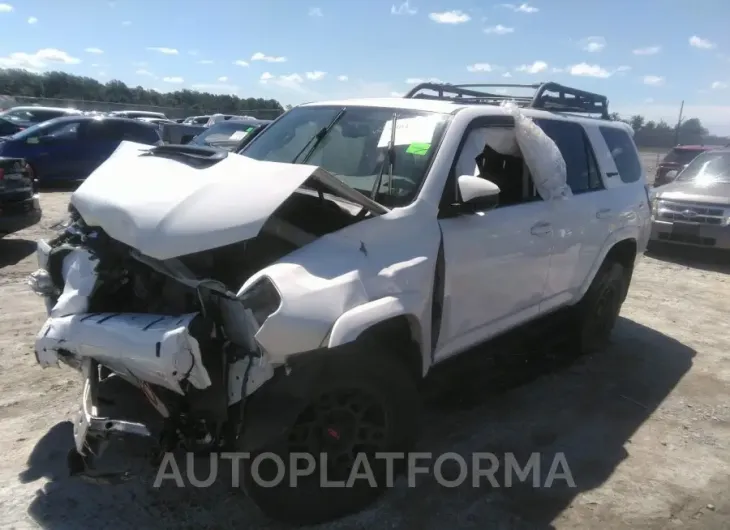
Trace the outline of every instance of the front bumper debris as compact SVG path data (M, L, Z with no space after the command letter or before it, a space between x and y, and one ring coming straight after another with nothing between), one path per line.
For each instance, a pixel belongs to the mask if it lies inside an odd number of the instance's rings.
M205 389L211 385L211 380L203 364L198 341L191 335L190 328L199 315L195 313L181 316L170 316L149 314L100 313L87 313L48 318L36 338L35 349L37 361L44 367L57 365L60 360L78 369L80 363L88 359L92 359L106 366L113 371L133 381L137 380L163 387L182 395L181 382L186 379L197 389Z

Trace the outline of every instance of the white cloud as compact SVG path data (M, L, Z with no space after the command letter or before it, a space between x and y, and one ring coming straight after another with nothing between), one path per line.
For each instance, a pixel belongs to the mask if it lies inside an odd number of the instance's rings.
M346 75L341 75L337 77L337 80L343 82L347 82L349 79L350 78Z
M281 56L269 56L264 54L260 52L256 52L251 58L250 61L263 61L267 62L276 63L286 62L288 58Z
M260 81L263 84L268 84L270 83L286 89L303 92L304 88L301 86L304 82L304 78L300 75L296 73L285 75L275 76L268 72L261 74Z
M438 12L434 12L429 14L429 18L433 21L442 24L460 24L465 23L471 20L471 17L467 14L459 10L454 10L452 11Z
M592 36L581 40L579 43L580 47L585 51L593 53L602 51L606 46L606 41L604 37L598 36Z
M394 91L390 93L390 96L395 98L399 98L403 97L404 93ZM397 127L396 128L397 130Z
M507 78L511 78L512 76L513 75L509 72L505 72L503 75L503 77Z
M519 5L507 3L503 3L505 4L500 4L501 7L507 8L512 10L516 12L531 14L533 14L539 11L539 9L526 3L519 4Z
M415 85L428 82L431 83L443 83L440 79L431 77L433 78L409 78L405 80L405 83L413 85Z
M187 52L189 53L188 54L195 57L200 55L200 52L197 50L191 50Z
M85 52L92 54L102 54L105 52L99 48L94 47L90 47L85 49Z
M624 74L628 72L632 69L630 66L625 65L621 65L615 69L614 73L620 74Z
M326 76L326 72L320 71L313 71L311 72L306 72L306 77L308 80L317 81L322 79Z
M548 64L543 61L536 61L530 65L522 65L516 68L516 70L521 72L525 72L529 74L535 74L543 72L548 69Z
M634 55L654 55L660 53L662 48L658 46L651 46L643 48L636 49L632 50Z
M570 66L568 69L569 75L584 77L609 78L612 74L612 73L598 65L592 65L585 63L581 63Z
M249 65L249 63L243 60L237 60L232 63L235 65L243 67L248 67Z
M555 67L551 69L552 74L553 73L563 73L565 70L562 68Z
M474 63L476 64L468 65L467 67L467 71L472 72L490 72L494 69L493 68L490 64L486 63Z
M724 89L728 88L728 84L724 82L718 81L716 81L712 83L711 88L715 90Z
M32 16L27 19L27 23L31 25L33 25L37 23L39 19L33 16Z
M226 76L222 76L217 79L218 82L224 83L228 81L228 77Z
M13 11L14 9L12 5L5 3L0 3L0 13L8 13Z
M690 46L695 47L701 49L711 49L715 48L715 44L708 40L697 36L693 36L689 38L689 42Z
M184 78L177 76L173 76L171 77L165 77L164 76L163 81L168 83L179 84L184 82Z
M152 72L149 71L145 69L139 69L135 71L135 74L145 76L153 76Z
M652 75L648 75L643 77L643 83L647 85L654 86L660 86L664 84L666 78L659 76Z
M21 52L12 53L8 56L4 57L0 57L0 68L16 68L34 71L42 70L46 68L51 64L60 65L66 65L79 64L81 60L71 56L66 52L61 50L49 48L44 48L32 54Z
M313 7L309 8L309 16L314 17L323 17L323 12L321 8L317 7Z
M129 26L133 23L130 21L123 21L122 24L124 26Z
M147 49L150 51L155 51L165 55L178 55L178 50L173 48L163 47L148 47Z
M510 27L506 27L500 24L496 24L498 25L490 27L484 29L484 33L491 34L502 35L509 34L514 32L514 28Z
M214 61L212 60L204 59L206 60L201 60L197 61L197 64L206 65L214 64Z
M391 14L396 15L414 15L417 13L417 9L411 8L408 0L407 0L398 6L397 7L394 3L391 8Z

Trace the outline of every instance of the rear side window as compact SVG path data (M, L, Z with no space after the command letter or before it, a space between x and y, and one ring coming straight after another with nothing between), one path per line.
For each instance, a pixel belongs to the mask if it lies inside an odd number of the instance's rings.
M598 127L610 151L622 182L627 183L631 183L639 181L642 175L642 166L633 140L627 132L621 129L609 127Z
M592 147L586 136L584 129L580 124L566 121L536 119L535 121L556 144L565 160L567 173L567 182L574 194L602 189L603 186Z

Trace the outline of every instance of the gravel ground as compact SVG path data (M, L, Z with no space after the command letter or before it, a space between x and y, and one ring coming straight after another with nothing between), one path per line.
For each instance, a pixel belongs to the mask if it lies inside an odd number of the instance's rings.
M577 487L569 488L559 479L552 488L534 488L531 483L510 488L474 487L443 488L425 474L414 489L400 482L368 511L332 524L326 528L504 529L668 528L729 529L730 521L730 335L723 331L730 306L730 269L717 256L678 256L674 253L644 257L638 267L610 349L599 355L581 358L561 368L546 362L537 349L512 357L498 367L478 352L465 358L456 381L435 380L426 414L426 430L419 448L424 451L469 454L481 451L524 455L537 451L543 454L543 478L554 454L563 451ZM277 528L241 495L221 485L205 489L152 488L150 475L118 486L95 486L67 476L64 456L72 444L68 414L75 408L80 392L79 378L68 369L40 369L33 359L32 342L44 318L41 300L27 290L23 278L35 269L34 240L50 233L49 226L63 217L69 192L57 191L43 194L44 220L40 225L0 241L0 450L5 456L0 463L0 528L74 529L104 525L110 528ZM644 159L649 167L657 155Z

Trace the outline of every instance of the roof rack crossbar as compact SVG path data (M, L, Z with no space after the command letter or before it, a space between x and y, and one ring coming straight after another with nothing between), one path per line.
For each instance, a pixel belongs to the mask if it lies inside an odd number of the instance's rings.
M531 108L557 112L565 112L583 114L599 114L602 119L610 119L608 109L608 101L605 96L569 87L552 82L547 82L535 84L464 84L456 85L445 83L426 82L416 85L403 97L411 99L424 99L446 101L468 104L484 104L497 105L504 101L514 101L519 105ZM483 91L476 88L482 89L495 88L527 88L535 90L534 96L514 96ZM426 90L435 91L435 95L421 93Z

